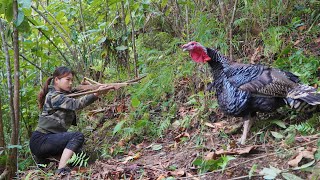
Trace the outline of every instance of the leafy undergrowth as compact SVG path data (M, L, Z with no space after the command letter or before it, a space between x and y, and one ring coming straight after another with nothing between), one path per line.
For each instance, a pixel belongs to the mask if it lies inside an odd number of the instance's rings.
M58 178L69 179L191 179L276 179L274 178L295 180L304 179L319 179L320 171L320 164L317 160L320 158L318 137L320 118L316 115L295 115L286 109L282 109L278 112L266 115L261 113L258 117L262 121L257 121L252 129L246 145L238 145L237 140L241 135L242 124L241 119L224 116L217 108L214 100L210 104L203 103L208 98L212 98L211 94L204 95L200 91L194 96L190 96L189 79L184 77L177 85L175 95L177 103L176 114L172 120L170 126L161 137L152 139L135 135L124 138L115 135L120 129L122 116L115 112L128 111L122 104L129 106L129 96L120 102L115 102L116 106L110 106L104 112L104 117L109 121L101 120L93 129L91 134L87 139L86 150L90 158L88 167L74 167L71 174L60 177L53 174L57 164L41 169L32 166L30 170L19 173L22 179L54 179ZM179 99L184 101L178 103Z

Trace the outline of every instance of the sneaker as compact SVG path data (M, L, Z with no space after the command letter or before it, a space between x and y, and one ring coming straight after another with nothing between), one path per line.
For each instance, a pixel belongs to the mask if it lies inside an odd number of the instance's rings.
M63 175L61 176L69 174L71 171L72 170L68 167L64 167L64 168L57 169L55 172L55 174L59 175Z

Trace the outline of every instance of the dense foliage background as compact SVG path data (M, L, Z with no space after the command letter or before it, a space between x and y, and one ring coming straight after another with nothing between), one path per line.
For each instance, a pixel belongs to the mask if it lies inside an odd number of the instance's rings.
M203 91L207 83L211 81L210 73L207 67L193 63L185 52L181 52L180 45L192 40L198 41L207 46L216 48L235 61L249 63L260 63L288 70L300 76L303 82L316 87L320 84L319 76L320 58L320 0L258 0L219 0L215 1L205 0L198 1L182 0L144 0L140 1L126 0L122 1L114 0L40 0L36 1L26 0L18 0L18 17L13 19L13 0L0 0L0 14L3 30L2 47L7 46L11 64L9 68L4 50L0 52L0 78L1 84L0 93L3 129L5 148L0 150L0 167L4 167L8 157L5 152L11 148L19 148L18 167L22 171L34 164L28 145L29 138L37 123L39 111L37 104L37 95L42 84L57 66L66 65L77 71L77 84L85 76L100 82L122 82L143 75L148 75L138 84L109 94L97 103L81 112L81 124L76 128L89 135L87 148L89 152L96 152L96 157L109 158L125 151L128 146L114 146L116 142L139 143L147 139L152 141L165 136L167 131L180 117L178 127L188 129L195 121L201 124L208 119L217 106L212 94ZM14 26L19 29L20 75L20 111L19 146L13 146L10 142L12 130L8 89L8 74L13 73L13 42L12 35ZM196 115L179 116L181 104L190 103L197 111ZM315 134L319 120L312 120L308 126L304 124L298 133L303 132L302 128L311 128ZM108 111L113 112L114 117L108 117ZM290 117L294 118L297 114L291 113ZM106 140L100 136L111 137ZM101 143L97 146L90 147L96 143ZM106 110L95 113L99 109ZM284 136L291 133L283 132Z

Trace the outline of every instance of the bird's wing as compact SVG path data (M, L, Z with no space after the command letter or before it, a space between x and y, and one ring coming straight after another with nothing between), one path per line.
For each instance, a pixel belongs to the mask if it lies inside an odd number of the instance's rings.
M249 92L253 95L260 96L285 97L289 90L297 86L297 82L299 81L298 77L289 72L279 70L261 65L241 64L235 64L230 66L230 67L226 72L229 82L239 89L245 91Z

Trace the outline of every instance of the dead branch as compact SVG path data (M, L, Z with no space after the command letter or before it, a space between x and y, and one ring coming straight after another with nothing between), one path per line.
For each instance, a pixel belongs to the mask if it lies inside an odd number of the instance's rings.
M84 77L84 81L87 81L93 84L101 85L101 83L95 81L87 77Z
M82 82L86 82L86 81L94 84L83 84L78 86L73 89L73 91L78 93L86 91L96 90L97 89L101 86L119 86L121 87L129 85L138 83L138 82L146 76L142 76L142 77L130 80L120 83L107 83L103 84L90 79L86 77L84 77L84 81Z
M100 93L111 90L111 89L115 89L115 87L113 86L108 86L106 87L101 89L91 90L79 93L74 93L66 95L69 97L76 97L84 95L96 93Z
M69 94L66 96L71 97L76 97L84 95L96 93L100 93L111 90L112 89L116 89L137 83L143 78L147 76L142 76L142 77L130 80L120 83L110 83L102 84L94 81L90 79L85 77L84 79L96 84L86 85L80 85L75 88L74 91L76 91L76 93ZM104 88L99 89L102 85Z

